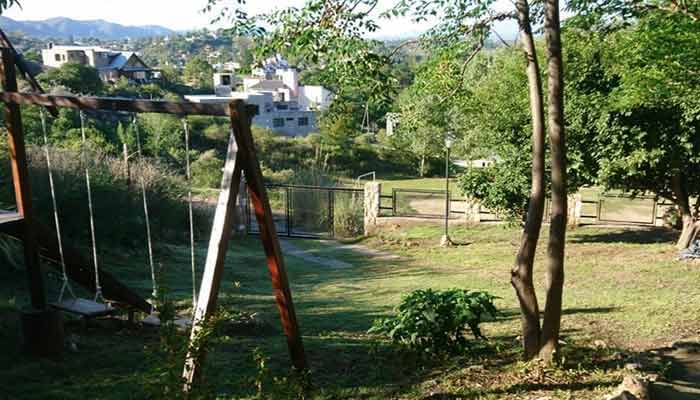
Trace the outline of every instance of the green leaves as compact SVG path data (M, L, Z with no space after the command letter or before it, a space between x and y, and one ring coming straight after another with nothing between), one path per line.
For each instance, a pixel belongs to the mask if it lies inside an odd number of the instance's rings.
M497 298L485 292L471 291L460 289L453 289L438 291L431 289L421 289L413 292L403 298L401 304L397 307L395 316L381 320L377 320L368 332L387 335L393 343L411 350L422 353L435 354L457 352L462 351L468 343L463 332L469 328L475 339L485 339L479 328L479 323L495 319L498 313L493 301Z

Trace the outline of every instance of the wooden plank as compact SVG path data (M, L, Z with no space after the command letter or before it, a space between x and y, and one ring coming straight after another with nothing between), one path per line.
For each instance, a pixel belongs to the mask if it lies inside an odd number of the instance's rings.
M33 91L37 93L44 94L45 92L41 86L30 72L28 67L23 58L16 50L11 42L2 29L0 29L0 44L5 47L9 48L15 54L15 63L20 72L29 83ZM47 107L50 114L55 117L58 117L58 109L54 107Z
M91 300L82 298L69 298L71 299L66 299L60 302L49 304L53 307L59 310L88 318L92 318L109 315L114 313L115 309L109 305Z
M252 204L254 208L266 257L276 303L287 339L288 347L294 367L302 371L307 368L305 353L300 331L297 320L288 278L270 205L263 179L262 172L258 161L250 128L252 116L247 115L241 103L231 103L232 122L239 126L234 131L242 158L244 171ZM236 114L240 118L232 118Z
M188 392L201 373L201 368L205 355L204 349L198 346L199 337L208 319L215 311L220 284L228 245L233 229L236 201L240 184L241 174L241 166L234 132L238 127L233 123L238 116L232 114L232 131L230 136L220 192L214 218L205 265L193 321L193 327L190 338L190 343L183 372L183 378L185 382L184 391Z
M10 211L0 210L0 233L6 233L15 232L22 228L22 224L23 218L19 213Z
M7 104L5 108L5 123L8 133L9 151L11 159L11 165L17 210L25 222L22 226L24 257L29 280L32 306L36 309L46 309L46 297L40 263L39 252L35 236L31 229L34 218L28 169L21 114L19 106L15 104ZM2 57L2 69L0 76L3 90L7 92L17 92L17 87L14 54L9 48L1 48L0 53Z
M152 305L143 297L122 283L113 275L106 270L100 267L99 271L101 287L105 298L129 305L137 309L149 314L153 311ZM91 292L95 293L95 277L92 263L80 251L64 242L63 247L67 273L70 279ZM57 237L53 230L35 221L33 230L35 233L43 255L55 262L49 264L60 272L61 267L58 261L60 258Z
M229 110L228 104L222 103L217 104L136 99L108 97L66 96L39 94L18 93L10 91L0 92L0 101L10 104L27 105L37 105L49 107L55 107L72 108L86 110L101 111L148 113L157 113L172 114L181 116L194 115L228 116ZM258 108L254 105L247 105L246 107L249 113L257 114Z

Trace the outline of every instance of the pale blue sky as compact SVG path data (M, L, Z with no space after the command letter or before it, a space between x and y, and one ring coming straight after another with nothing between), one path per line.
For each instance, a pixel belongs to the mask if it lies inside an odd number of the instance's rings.
M4 15L14 19L27 20L38 20L61 16L80 20L101 19L126 25L159 25L178 30L201 28L210 26L211 15L202 14L201 9L206 5L206 0L54 0L21 0L22 9L16 6L6 11ZM431 24L425 23L418 25L407 19L380 20L381 31L377 35L386 36L405 36L423 31L429 28ZM248 10L253 14L271 10L277 7L298 6L303 4L305 0L249 0ZM390 7L396 0L380 0L380 9ZM514 24L499 30L508 35L514 30ZM509 1L502 0L503 6L507 8Z

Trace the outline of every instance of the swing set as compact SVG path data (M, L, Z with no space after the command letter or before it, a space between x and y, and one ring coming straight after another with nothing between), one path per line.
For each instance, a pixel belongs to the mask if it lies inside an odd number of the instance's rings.
M0 36L2 60L0 74L2 88L0 99L5 105L4 121L8 135L17 212L0 211L0 232L23 241L25 263L28 275L32 309L26 320L33 323L23 323L25 346L36 354L48 349L44 344L52 338L62 344L62 326L60 320L52 309L85 317L105 316L124 306L147 313L144 323L159 324L157 310L150 302L122 283L99 264L97 242L100 227L96 226L89 165L85 150L87 141L85 114L107 111L130 117L136 140L138 161L142 160L141 138L138 127L138 114L143 113L163 113L182 117L186 155L186 179L191 179L189 153L190 131L185 117L189 115L221 116L230 118L231 131L219 197L215 213L202 280L197 295L193 228L192 191L188 190L188 205L193 307L193 318L174 322L182 326L191 326L190 346L183 373L186 390L190 389L200 375L204 352L194 347L200 333L209 317L215 312L227 248L232 235L234 214L243 173L259 227L275 298L294 368L306 369L306 360L283 258L250 129L252 119L258 108L237 100L228 104L208 104L98 97L47 96L26 71L9 41ZM33 212L20 105L40 106L56 117L59 108L79 109L85 182L88 204L92 258L91 262L62 239L59 210L49 148L47 115L42 108L40 115L54 221L54 231L37 221ZM142 174L140 182L153 298L158 295L146 184ZM48 263L61 272L61 287L56 302L47 302L41 265L41 256L54 262ZM17 92L16 65L33 87L33 94ZM78 284L94 294L93 298L79 298L70 283Z

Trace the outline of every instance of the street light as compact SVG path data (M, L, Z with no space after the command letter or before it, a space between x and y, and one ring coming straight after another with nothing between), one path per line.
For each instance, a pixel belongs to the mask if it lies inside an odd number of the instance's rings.
M444 234L441 240L441 246L447 247L453 244L449 236L449 231L450 202L449 185L449 174L450 152L453 141L452 133L447 131L445 138L446 157L445 170L445 193Z

